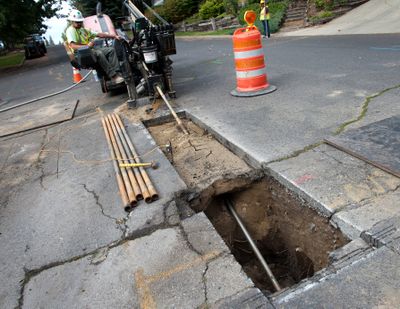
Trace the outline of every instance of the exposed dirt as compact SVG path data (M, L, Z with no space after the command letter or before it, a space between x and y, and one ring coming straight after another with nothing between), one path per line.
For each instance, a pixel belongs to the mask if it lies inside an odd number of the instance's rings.
M245 271L258 287L267 294L274 292L273 286L253 252L241 230L224 204L226 197L233 201L235 208L282 287L288 287L312 275L328 265L329 253L347 243L347 239L337 230L330 225L327 219L320 216L303 201L272 178L264 176L262 172L253 170L243 161L224 147L209 134L189 121L183 120L191 135L186 136L179 130L174 122L149 127L150 132L159 145L170 144L172 151L165 153L189 188L177 201L178 207L183 208L182 204L189 204L194 211L204 211Z
M132 122L134 123L145 122L153 119L159 117L163 113L167 111L168 109L161 99L155 99L150 106L148 105L140 106L133 109L129 108L127 104L123 104L113 111L117 113L122 114Z
M282 287L288 287L312 275L328 265L328 255L332 251L348 242L341 232L333 228L326 219L317 214L284 187L271 178L267 178L257 182L245 190L226 195L218 196L213 199L206 208L206 213L216 229L223 238L241 265L249 276L259 288L270 293L274 291L273 287L251 249L242 232L224 205L224 198L231 198L238 214L246 226L273 272Z
M184 124L188 130L190 134L186 135L179 130L174 122L170 122L165 124L149 127L149 130L158 145L163 145L170 144L172 151L165 153L189 188L205 188L218 179L222 179L229 178L233 175L239 175L251 171L251 168L242 160L223 146L205 131L194 124L193 122L183 119Z

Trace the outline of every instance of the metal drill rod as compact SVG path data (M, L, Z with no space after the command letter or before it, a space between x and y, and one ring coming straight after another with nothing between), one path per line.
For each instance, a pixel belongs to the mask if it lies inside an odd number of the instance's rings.
M139 170L135 168L133 171L144 199L148 202L151 197L150 193ZM111 116L113 120L116 125L117 130L120 136L127 153L128 156L132 156L132 154L130 150L126 136L123 133L120 125L115 114L112 114ZM120 168L125 167L134 167L130 165L133 163L120 163L119 166ZM133 158L133 160L130 160L136 163L132 164L137 164Z
M136 151L129 137L120 116L119 115L114 113L115 118L116 118L120 128L128 144L131 154L134 158L135 163L141 163L140 157ZM159 198L159 196L148 175L146 171L143 167L139 167L139 170L150 194L151 198L145 199L146 202L149 203Z
M150 25L153 25L151 21L147 18L143 14L131 1L127 0L123 2L125 3L124 4L129 11L130 14L133 21L140 18L144 18L148 21Z
M169 109L171 113L175 119L178 125L185 135L189 135L189 133L185 127L182 122L177 115L168 101L166 97L159 86L157 85L156 84L156 89L159 93L162 98Z
M113 160L113 165L116 176L117 182L121 196L123 202L124 210L128 212L132 211L132 206L129 201L129 199L122 177L121 173L116 162L116 160ZM105 134L109 147L110 153L113 158L117 157L114 151L113 145L106 125L105 120L106 119L102 118L102 122Z
M110 126L115 138L116 144L119 149L120 155L120 156L123 160L127 160L128 159L128 155L125 148L124 147L123 142L121 137L118 133L116 126L111 115L106 116L106 122L109 121ZM127 172L128 178L129 183L125 185L130 184L135 195L137 201L143 199L143 195L134 174L132 169L122 169Z
M148 5L143 1L143 4L147 10L148 10L157 18L162 22L165 24L163 25L169 25L169 23L164 19L155 11Z
M262 255L256 245L243 223L237 214L234 208L232 203L229 199L225 199L225 203L232 215L237 222L241 229L251 246L258 259L262 265L277 291L280 291L281 289L278 282L272 272Z
M120 169L121 175L122 173L122 178L130 201L132 206L132 207L136 206L137 202L136 196L130 182L126 169ZM116 137L115 137L110 123L108 118L104 116L105 123L109 133L115 154L117 159L121 159L122 157L118 145L116 141Z

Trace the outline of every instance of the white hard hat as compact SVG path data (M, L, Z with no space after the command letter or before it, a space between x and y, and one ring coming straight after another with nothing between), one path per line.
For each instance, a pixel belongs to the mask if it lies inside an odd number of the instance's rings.
M67 18L69 21L82 22L84 21L84 18L82 14L79 10L73 9L69 14L68 18Z

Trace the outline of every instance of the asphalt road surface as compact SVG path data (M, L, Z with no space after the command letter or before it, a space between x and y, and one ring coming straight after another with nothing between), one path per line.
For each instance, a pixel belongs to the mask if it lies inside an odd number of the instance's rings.
M65 88L71 84L72 70L67 57L65 50L62 46L48 47L48 53L43 57L26 60L22 67L18 68L9 69L0 73L0 97L3 101L7 101L11 104L23 101Z
M236 85L231 39L227 38L213 39L198 38L179 40L175 66L175 82L180 104L211 126L222 130L221 134L244 148L253 150L253 154L259 161L268 162L282 158L309 145L322 140L326 136L331 134L343 123L358 116L361 107L368 96L400 84L400 66L399 51L395 47L400 38L399 34L390 35L360 35L317 37L295 37L263 39L269 82L279 89L268 95L250 98L234 98L229 93ZM265 148L266 141L270 147Z

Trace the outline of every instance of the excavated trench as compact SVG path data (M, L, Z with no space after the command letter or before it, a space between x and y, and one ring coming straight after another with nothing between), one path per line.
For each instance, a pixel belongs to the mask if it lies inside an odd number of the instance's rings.
M236 211L252 237L282 288L289 287L306 278L312 277L314 273L328 266L329 253L349 242L341 232L330 225L327 219L320 216L295 194L274 179L250 168L247 164L214 139L211 135L186 119L185 124L191 134L186 136L177 129L174 123L167 123L147 128L159 145L170 143L171 148L165 153L189 188L178 200L179 207L188 206L196 212L204 211L239 263L258 288L268 295L275 291L271 282L252 250L242 231L224 204L227 199L231 200Z
M297 197L272 178L265 177L240 190L231 192L213 197L205 209L206 214L231 251L255 285L268 294L274 292L273 286L253 252L242 231L224 204L224 200L228 198L232 201L236 211L252 237L282 288L290 287L303 279L311 277L318 271L328 266L329 253L342 246L348 242L341 232L330 225L327 219L320 216Z

